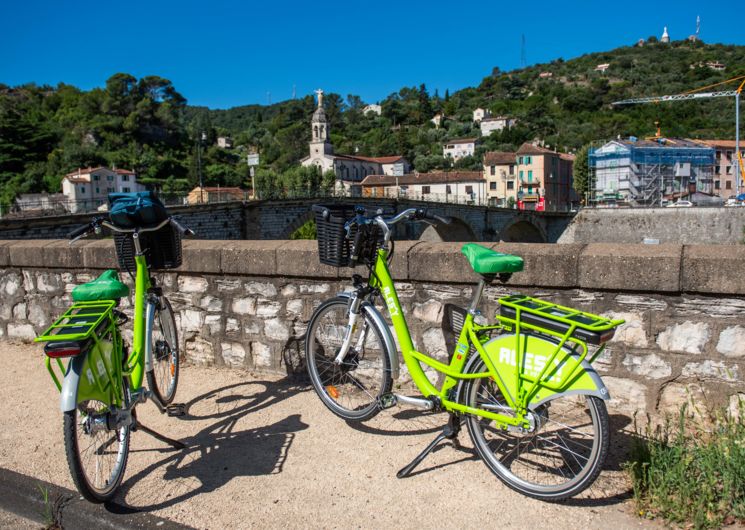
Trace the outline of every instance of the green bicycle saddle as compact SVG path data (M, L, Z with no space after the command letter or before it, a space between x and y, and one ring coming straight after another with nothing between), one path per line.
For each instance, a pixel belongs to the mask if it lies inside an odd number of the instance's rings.
M468 243L463 246L461 251L467 258L474 271L479 274L498 274L519 272L523 270L523 258L516 256L507 254L503 254L474 243Z
M72 297L74 302L108 300L115 300L129 295L129 288L119 280L117 271L113 270L107 270L96 279L88 283L79 285L74 288L72 292Z

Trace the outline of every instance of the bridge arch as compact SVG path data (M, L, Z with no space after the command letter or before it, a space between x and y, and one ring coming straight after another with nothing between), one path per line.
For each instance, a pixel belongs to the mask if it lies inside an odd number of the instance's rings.
M475 241L476 237L473 230L467 223L460 219L451 217L451 223L447 225L443 224L431 225L427 226L418 239L421 241L430 241L434 242L441 241L450 242Z
M279 239L287 240L291 238L292 234L309 221L315 219L314 213L310 207L308 211L298 216L289 224L284 228L282 233Z
M532 219L523 217L519 217L501 231L499 235L499 240L508 242L543 243L548 241L545 231L541 225L534 223Z

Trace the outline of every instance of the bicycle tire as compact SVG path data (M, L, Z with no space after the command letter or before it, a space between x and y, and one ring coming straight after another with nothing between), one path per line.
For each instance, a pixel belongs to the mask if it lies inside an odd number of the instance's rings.
M349 298L337 297L326 301L317 308L310 319L305 344L306 364L314 390L326 407L336 415L348 421L365 421L375 416L380 410L379 400L382 395L391 392L392 384L390 360L386 351L383 332L365 312L361 313L362 325L358 325L345 361L340 366L332 362L341 345L348 322ZM362 330L366 332L361 348L357 350L360 334Z
M540 426L532 433L513 432L494 425L493 421L473 415L467 417L466 422L470 436L478 454L490 470L505 484L512 489L532 498L551 502L563 500L577 495L593 483L601 471L609 446L609 420L605 403L599 397L583 395L564 395L554 399L536 409ZM479 378L466 381L461 399L468 406L482 408L486 400L495 405L505 405L504 399L495 382L490 378ZM466 370L471 373L486 372L485 364L479 356ZM576 427L570 425L574 416L579 420ZM535 473L535 479L527 476L531 473ZM544 482L539 482L538 476L545 478Z
M174 399L177 388L179 375L180 355L177 330L172 308L166 296L161 296L159 306L156 305L153 326L153 334L150 338L152 346L152 370L147 372L148 387L164 405L170 404Z
M106 417L110 410L110 405L94 400L87 400L78 403L75 409L63 413L63 431L66 457L73 482L82 496L91 502L102 503L112 498L123 478L128 458L131 431L129 425L110 431L106 426ZM114 452L107 450L113 444L117 448ZM83 441L87 442L85 448L81 447ZM102 474L99 471L109 469ZM92 446L94 451L89 451ZM113 466L111 463L113 454Z

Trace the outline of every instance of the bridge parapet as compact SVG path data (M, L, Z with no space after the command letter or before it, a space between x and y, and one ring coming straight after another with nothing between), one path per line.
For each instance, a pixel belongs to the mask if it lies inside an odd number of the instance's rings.
M745 278L739 273L745 267L745 248L710 245L562 245L503 243L486 245L525 258L525 271L515 274L509 284L488 287L482 313L490 318L496 310L498 297L517 291L589 311L623 318L627 320L596 365L611 389L611 408L624 414L670 412L684 401L695 398L700 406L735 403L745 396L745 326L740 324L745 314ZM190 363L295 373L301 363L303 333L313 308L322 300L347 287L351 270L327 267L318 263L315 241L209 241L185 241L183 267L160 276L176 311L183 351ZM117 266L111 240L89 241L71 249L65 240L0 241L0 337L28 341L68 304L72 285L92 279L104 269ZM467 305L476 278L456 243L399 242L391 267L418 347L441 357L446 356L440 325L444 303ZM129 311L132 303L125 300L122 305Z

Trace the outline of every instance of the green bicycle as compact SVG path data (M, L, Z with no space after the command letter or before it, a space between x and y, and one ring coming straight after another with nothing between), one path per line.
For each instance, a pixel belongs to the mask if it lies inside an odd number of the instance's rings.
M609 447L608 415L604 402L610 394L592 365L623 320L612 320L522 295L501 297L495 325L479 325L474 319L485 288L497 278L503 282L523 268L523 260L469 242L461 250L480 279L468 309L450 306L448 318L456 342L449 365L416 351L387 265L393 254L392 226L405 220L447 224L450 220L411 208L389 219L380 215L364 216L364 209L316 205L316 214L320 262L338 267L365 264L370 278L353 275L353 290L321 303L310 319L305 344L306 362L312 385L326 408L347 421L363 421L398 403L449 412L449 421L436 439L396 476L405 478L443 440L456 438L464 422L480 458L507 486L523 494L546 501L556 501L577 495L591 484L599 474ZM386 304L408 373L423 396L414 397L391 393L392 383L399 375L399 359L393 336L374 302L380 298ZM426 377L422 364L444 375L439 389Z
M181 235L193 233L169 217L154 226L123 228L99 218L70 234L72 243L105 227L113 232L120 266L128 271L135 270L134 317L132 352L127 349L120 328L129 318L117 309L118 301L129 294L129 288L119 280L117 272L109 269L90 283L77 286L72 293L73 305L35 340L44 343L45 363L55 385L61 393L60 405L64 416L63 427L66 457L73 480L80 494L91 502L103 502L111 498L122 481L128 457L131 431L140 430L180 449L184 445L161 435L138 422L135 407L151 398L160 411L176 416L184 414L183 405L173 404L178 382L180 358L176 325L171 305L149 273L149 268L160 269L178 267L181 261ZM144 374L149 390L143 387ZM69 359L66 367L62 359Z

